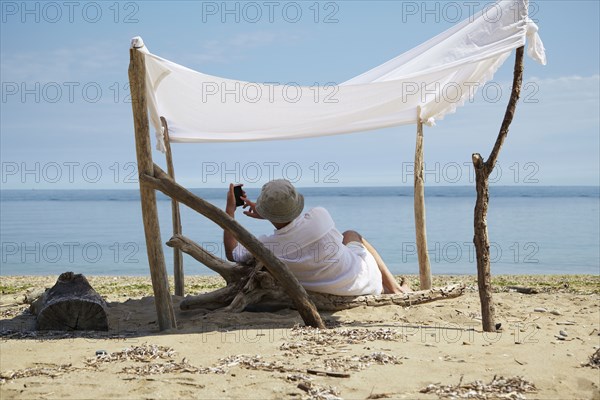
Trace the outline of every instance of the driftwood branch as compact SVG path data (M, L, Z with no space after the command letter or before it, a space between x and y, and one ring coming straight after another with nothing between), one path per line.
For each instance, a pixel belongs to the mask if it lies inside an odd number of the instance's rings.
M284 263L280 260L256 238L236 221L214 205L200 198L178 184L172 179L158 166L154 163L153 175L145 174L140 175L141 182L145 185L161 191L165 194L208 218L224 229L230 231L235 238L262 264L268 269L291 298L295 306L306 324L314 327L325 328L322 320L315 307L310 300L306 292Z
M536 288L519 286L507 286L507 289L516 291L516 292L524 294L538 294L539 292Z
M246 268L243 267L238 264L224 260L215 256L199 245L190 239L182 235L174 235L166 244L171 247L181 250L203 264L223 277L228 284L239 280L245 273Z
M187 296L180 304L181 310L188 310L198 308L213 310L222 309L223 311L236 312L241 312L249 305L257 304L266 299L274 300L278 303L280 298L283 298L286 304L281 306L288 306L292 304L290 297L286 295L284 290L267 271L262 271L263 265L253 261L247 265L238 265L239 270L244 271L244 274L236 275L236 279L228 282L226 287L209 293L201 294L197 296Z
M439 300L454 298L463 294L466 286L462 284L457 284L439 288L433 288L410 293L398 294L390 294L359 296L340 296L309 292L311 298L319 310L328 311L334 311L364 306L375 306L396 305L405 307L415 305L427 303Z
M523 60L524 56L524 47L519 47L516 51L515 62L513 74L513 80L510 99L506 109L504 117L497 139L485 165L488 175L490 174L495 166L501 148L508 134L510 125L512 122L516 111L516 107L519 99L522 85L524 66Z
M494 319L495 312L492 297L489 245L487 222L487 216L489 197L489 176L493 170L501 148L508 134L509 128L514 116L520 95L523 73L523 60L524 48L520 47L516 51L512 90L510 98L498 136L494 146L487 161L484 161L480 154L476 153L472 155L472 159L475 172L477 197L474 212L474 242L477 260L478 284L482 315L482 327L485 332L492 332L496 330Z

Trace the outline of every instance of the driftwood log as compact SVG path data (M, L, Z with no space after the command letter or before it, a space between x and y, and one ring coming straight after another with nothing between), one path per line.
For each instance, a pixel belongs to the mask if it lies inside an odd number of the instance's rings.
M189 310L197 308L212 310L222 309L224 311L241 312L248 306L266 304L270 307L292 307L293 303L288 295L288 291L278 283L261 262L253 262L248 265L237 264L223 260L215 256L190 239L180 235L176 235L167 242L168 246L179 249L188 254L222 276L226 282L226 287L195 296L187 296L180 304L181 310ZM465 285L454 285L443 288L435 288L406 294L358 296L340 296L311 292L307 294L319 311L334 311L363 306L375 306L394 305L407 306L460 296L464 291Z
M66 272L60 275L55 285L43 293L37 300L32 303L30 308L31 312L37 316L37 329L42 330L108 330L107 304L104 300L92 287L83 275Z

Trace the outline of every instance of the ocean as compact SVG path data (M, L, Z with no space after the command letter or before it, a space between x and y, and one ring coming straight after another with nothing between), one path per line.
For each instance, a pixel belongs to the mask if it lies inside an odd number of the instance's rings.
M138 190L1 190L0 198L1 275L51 275L69 271L91 275L149 275ZM488 223L493 274L600 274L600 187L552 187L531 185L491 187ZM351 229L359 232L376 247L394 274L418 274L415 240L412 187L357 187L327 188L299 188L305 197L306 210L321 205L330 211L340 231ZM476 274L475 250L472 244L475 191L473 186L434 187L425 188L429 256L433 274ZM224 258L221 228L182 205L182 225L184 234L216 255ZM162 239L165 243L172 235L170 200L159 193L158 205ZM267 222L248 218L238 211L238 220L254 234L271 233L274 228ZM225 189L194 189L194 193L222 208L225 201ZM184 254L184 270L187 275L212 274L211 270ZM172 274L173 250L164 246L168 272ZM255 199L259 189L247 189L248 196Z

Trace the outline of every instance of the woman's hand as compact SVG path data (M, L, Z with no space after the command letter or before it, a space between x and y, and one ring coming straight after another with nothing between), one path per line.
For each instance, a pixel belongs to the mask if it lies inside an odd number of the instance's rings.
M229 190L227 194L225 211L229 216L234 217L236 208L236 201L234 191L234 184L230 183L229 188ZM245 196L245 192L243 190L242 192L243 196Z
M243 208L249 207L247 208L250 208L246 211L244 211L244 214L250 217L257 219L264 219L256 210L256 203L253 202L249 200L245 197L245 192L243 197L241 197L244 202Z
M244 202L243 209L248 208L248 210L244 211L244 214L250 217L257 219L264 219L256 210L256 204L248 199L246 196L246 192L242 190L242 194L241 198ZM234 184L230 183L229 190L227 194L227 198L225 212L232 217L234 217L236 209L236 201L234 191Z

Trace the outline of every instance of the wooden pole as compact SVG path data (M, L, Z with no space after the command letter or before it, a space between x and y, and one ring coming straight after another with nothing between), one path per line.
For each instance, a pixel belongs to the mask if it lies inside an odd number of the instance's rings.
M495 311L492 296L488 230L487 225L487 214L489 198L489 176L494 169L497 158L510 127L520 95L523 73L523 59L524 47L519 47L516 52L512 90L511 95L498 136L493 149L486 163L479 153L473 153L472 158L475 171L477 197L474 212L474 240L477 262L478 284L482 315L482 329L487 332L493 332L497 330L494 320Z
M418 256L420 283L420 290L426 290L431 289L432 283L430 265L428 254L426 228L426 219L424 195L424 182L423 173L424 169L423 154L423 124L421 118L421 107L417 106L417 131L415 155L414 168L414 209L416 237L416 244Z
M174 263L173 265L174 273L175 295L180 296L184 296L184 276L182 250L175 248L173 249ZM175 180L175 175L169 136L168 125L164 117L160 117L162 125L164 129L164 140L166 151L167 172L172 179ZM172 213L173 236L181 235L182 231L179 203L174 199L171 200Z
M309 298L305 290L284 263L278 258L261 242L236 221L219 208L195 195L175 182L159 166L154 165L153 175L140 175L140 179L144 181L150 186L175 199L211 220L225 230L229 230L236 239L260 262L265 266L292 300L298 311L306 324L315 327L326 328L314 305Z
M146 88L145 82L146 74L144 55L133 47L130 52L129 76L134 122L137 162L140 179L140 186L141 204L148 258L155 300L159 329L164 330L177 327L169 287L161 239L156 200L156 194L153 188L142 180L141 176L154 173L152 157L147 109Z

